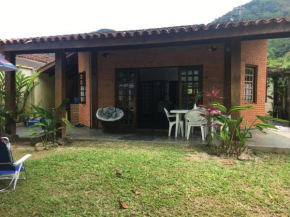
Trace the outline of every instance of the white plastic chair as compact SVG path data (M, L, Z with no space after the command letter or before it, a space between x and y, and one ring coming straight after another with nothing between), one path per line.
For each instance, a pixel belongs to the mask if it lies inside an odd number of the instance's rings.
M204 118L199 114L203 113L199 110L192 110L188 112L187 112L185 116L186 126L187 140L189 139L190 131L191 131L191 127L199 127L201 128L202 140L206 139L205 138L205 130L202 124L204 123Z
M172 128L176 123L176 115L170 114L166 108L164 108L165 113L169 122L169 129L168 136L170 136L172 129ZM178 130L179 134L181 130L181 132L182 138L184 135L184 122L181 120L179 120L179 128ZM174 117L174 120L171 120L169 119L173 119Z

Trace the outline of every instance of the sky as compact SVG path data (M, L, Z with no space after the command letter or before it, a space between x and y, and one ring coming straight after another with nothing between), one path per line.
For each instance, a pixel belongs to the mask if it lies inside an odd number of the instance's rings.
M244 5L252 0L13 0L4 1L1 1L1 23L0 38L4 39L34 37L93 32L102 28L107 28L117 30L128 30L152 28L198 24L206 24L223 15L234 8L240 5L241 1Z

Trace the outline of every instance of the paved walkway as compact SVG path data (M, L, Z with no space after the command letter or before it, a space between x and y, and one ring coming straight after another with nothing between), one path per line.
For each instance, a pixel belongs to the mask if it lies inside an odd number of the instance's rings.
M280 153L290 153L290 131L286 132L284 132L273 130L266 130L267 134L266 135L256 130L252 131L253 137L252 141L247 144L250 148L259 150Z
M98 140L121 141L130 141L153 142L158 142L177 143L193 145L203 145L207 143L201 140L201 136L199 131L196 131L191 135L189 140L183 137L183 138L179 136L176 140L174 136L174 131L172 131L172 134L169 138L166 130L162 131L136 131L131 133L127 133L109 134L103 133L101 129L90 129L83 127L85 128L75 128L74 132L67 131L67 135L77 140ZM281 153L290 153L290 132L279 132L271 130L267 130L267 134L266 135L256 130L251 131L253 136L253 140L247 144L251 149ZM29 138L29 133L26 132L28 128L26 127L17 127L17 133L20 138Z

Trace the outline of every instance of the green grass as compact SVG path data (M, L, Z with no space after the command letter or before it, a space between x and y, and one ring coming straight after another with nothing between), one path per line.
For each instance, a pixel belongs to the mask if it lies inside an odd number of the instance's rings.
M32 148L27 146L13 146L15 158L19 158L26 153L30 153L34 156L27 162L29 177L27 181L19 180L16 192L1 194L0 199L1 216L290 216L290 155L259 154L254 161L242 162L232 159L223 159L206 154L201 150L181 145L175 145L155 143L97 142L80 142L76 145L40 152L34 152ZM120 209L118 200L122 200L128 205L130 209ZM116 175L116 171L124 173L124 177L119 179ZM139 195L132 194L131 190L140 191Z

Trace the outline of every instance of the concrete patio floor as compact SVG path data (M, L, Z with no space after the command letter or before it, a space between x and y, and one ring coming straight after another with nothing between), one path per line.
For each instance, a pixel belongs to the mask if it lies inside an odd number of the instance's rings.
M101 129L91 129L84 127L82 128L75 128L74 132L67 131L67 136L69 136L76 140L96 140L119 141L129 141L152 142L162 142L183 144L198 145L205 145L206 141L202 141L200 131L195 131L190 137L188 141L186 138L180 136L176 139L174 136L174 130L169 138L166 130L137 130L133 132L127 133L121 133L111 134L103 133ZM252 130L253 140L248 143L249 148L258 150L263 151L279 153L290 153L290 131L286 132L275 131L273 130L268 130L266 135L256 130ZM30 128L26 127L17 127L17 133L20 138L29 138L29 133L25 132Z
M96 140L119 141L129 141L152 142L157 142L180 143L200 144L198 145L206 144L206 142L201 139L201 131L195 131L190 136L189 141L184 137L179 136L177 139L173 136L175 131L173 129L171 135L172 136L168 137L168 131L164 130L137 130L133 132L112 133L108 134L103 132L102 129L91 129L84 127L80 128L75 128L73 133L67 129L67 136L69 136L76 140ZM21 138L29 138L29 133L25 132L30 128L26 127L17 127L17 135Z

